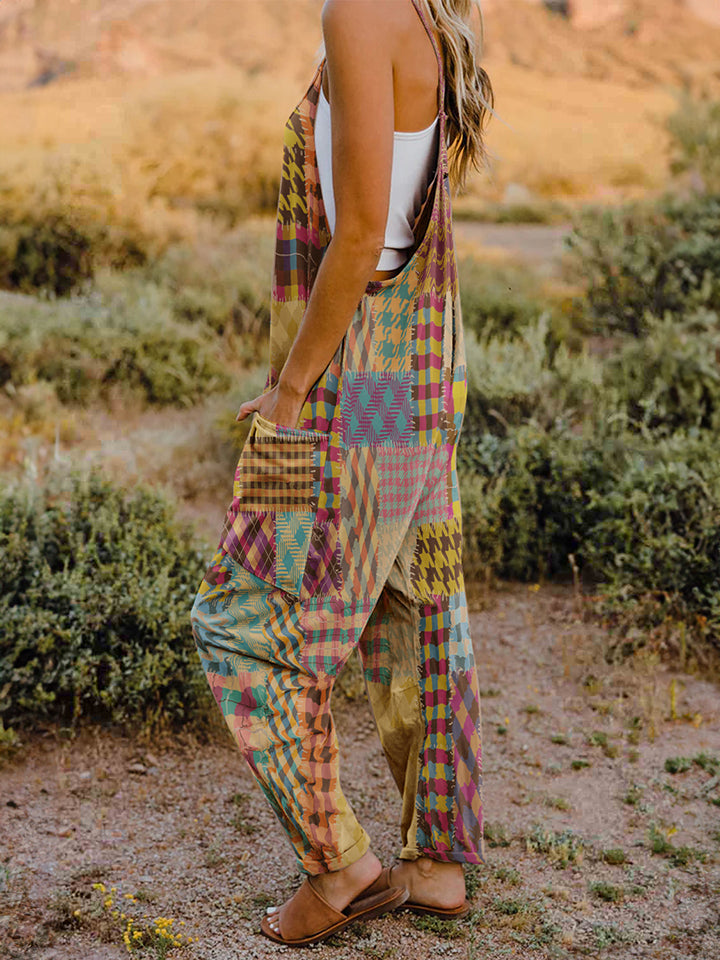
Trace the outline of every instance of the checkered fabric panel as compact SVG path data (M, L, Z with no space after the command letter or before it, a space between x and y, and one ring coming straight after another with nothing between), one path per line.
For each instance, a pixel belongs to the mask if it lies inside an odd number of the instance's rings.
M368 369L372 371L400 374L410 373L412 369L412 360L415 350L413 322L417 292L417 275L411 271L403 275L397 284L384 290L375 298L373 308L373 334L369 365Z
M339 533L340 519L339 511L331 511L319 510L316 516L309 547L300 598L304 600L318 595L337 596L342 588L342 576Z
M276 515L276 560L274 580L280 588L284 589L295 595L300 594L303 581L311 538L314 527L314 518L310 512L294 511L278 511Z
M275 514L271 512L248 513L244 512L235 513L231 510L226 517L221 550L233 559L241 563L262 580L272 580L275 572Z
M238 510L299 510L312 511L317 508L318 498L316 487L320 480L320 472L316 452L320 452L322 441L281 438L254 438L250 435L240 456L235 477L234 495Z
M378 478L378 497L380 508L379 520L381 524L389 524L406 521L413 513L424 488L429 459L432 455L432 448L403 447L398 445L377 446L375 453L375 460Z
M454 672L471 670L474 666L474 658L469 626L469 615L465 591L463 590L452 595L449 599L449 607L451 619L451 625L449 639L449 659L450 669Z
M426 735L423 749L418 801L422 814L423 829L429 841L427 845L439 850L449 850L451 846L452 810L450 785L453 778L452 716L451 712L448 668L449 632L451 620L448 600L442 599L429 604L422 605L420 609L421 669L422 707L425 719Z
M345 336L345 346L343 362L343 369L346 373L351 372L364 372L370 370L370 357L374 336L374 319L369 300L363 300L355 314Z

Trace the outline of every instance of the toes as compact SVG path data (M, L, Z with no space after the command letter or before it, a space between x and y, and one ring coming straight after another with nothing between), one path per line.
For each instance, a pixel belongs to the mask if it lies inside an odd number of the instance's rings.
M276 913L279 909L275 906L271 906L266 908L266 913L269 915Z

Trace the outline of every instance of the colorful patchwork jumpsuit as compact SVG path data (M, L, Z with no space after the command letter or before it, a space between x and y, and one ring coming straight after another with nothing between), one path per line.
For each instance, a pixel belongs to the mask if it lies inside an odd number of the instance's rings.
M334 680L357 647L382 746L401 795L401 858L484 863L481 793L481 711L461 565L461 519L455 457L466 397L465 359L453 240L444 111L441 106L438 169L417 222L425 221L413 256L396 277L369 283L336 355L309 393L296 429L273 424L256 414L238 464L221 541L202 582L191 613L194 636L207 679L229 727L294 848L302 871L311 875L344 868L366 853L370 841L341 791L338 774L338 747L330 706ZM286 125L272 296L269 387L276 382L303 315L319 264L330 239L319 182L314 145L314 123L324 64ZM440 74L440 104L444 105L443 61L424 13L413 0L437 52Z

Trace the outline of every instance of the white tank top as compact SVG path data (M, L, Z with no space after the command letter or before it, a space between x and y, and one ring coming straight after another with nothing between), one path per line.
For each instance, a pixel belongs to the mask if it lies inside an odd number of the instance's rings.
M438 132L439 126L437 116L430 126L420 131L394 132L394 142L390 197L384 247L376 268L378 270L396 270L407 262L415 242L412 228L435 172L439 139ZM330 233L334 233L336 217L332 175L331 108L321 88L315 123L315 150L321 189Z

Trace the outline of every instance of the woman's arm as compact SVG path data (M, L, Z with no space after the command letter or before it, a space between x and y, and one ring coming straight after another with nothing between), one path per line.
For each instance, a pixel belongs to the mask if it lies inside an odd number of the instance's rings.
M254 410L273 422L295 427L309 390L329 364L345 334L382 251L389 204L394 128L393 72L393 0L326 0L322 16L332 108L332 156L336 222L334 234L321 262L301 324L275 388L256 399L242 404L237 419L242 420Z

